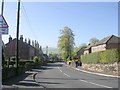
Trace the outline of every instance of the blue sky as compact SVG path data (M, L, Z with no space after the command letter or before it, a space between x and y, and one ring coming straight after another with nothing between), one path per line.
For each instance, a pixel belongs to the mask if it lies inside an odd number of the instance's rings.
M47 46L46 45L50 47L57 47L57 44L58 38L60 35L60 30L64 28L66 26L70 27L75 35L75 42L76 46L78 46L83 43L88 43L90 38L95 37L99 39L101 39L107 36L114 34L114 35L118 35L118 9L117 2L74 2L76 3L70 2L26 2L22 2L21 9L20 28L20 35L23 35L25 39L26 38L30 38L32 40L37 40L40 44L43 47ZM16 36L16 30L17 2L6 2L4 6L4 16L9 26L9 34L7 35L3 35L2 38L5 43L7 43L9 35L11 35L14 39Z

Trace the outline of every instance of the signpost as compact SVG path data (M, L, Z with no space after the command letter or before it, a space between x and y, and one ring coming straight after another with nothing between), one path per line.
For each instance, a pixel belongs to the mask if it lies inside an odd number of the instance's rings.
M0 29L2 34L8 34L8 25L3 16L1 14L0 17Z
M2 15L0 15L0 89L2 89L2 34L8 34L8 24L7 23Z

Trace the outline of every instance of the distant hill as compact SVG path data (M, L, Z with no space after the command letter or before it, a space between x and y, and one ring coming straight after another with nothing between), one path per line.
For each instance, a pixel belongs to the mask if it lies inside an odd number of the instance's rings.
M48 47L48 53L58 53L58 49L53 47ZM46 53L46 47L45 47L43 48L42 49L43 53Z

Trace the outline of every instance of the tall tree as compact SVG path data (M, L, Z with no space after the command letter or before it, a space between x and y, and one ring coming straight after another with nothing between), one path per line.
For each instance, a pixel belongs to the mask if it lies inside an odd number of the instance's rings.
M79 49L86 48L87 46L87 44L86 43L82 43L81 45L80 43Z
M60 30L60 34L58 42L58 48L60 52L60 53L62 56L62 58L66 60L68 57L71 57L73 51L74 45L75 44L74 41L74 35L72 30L68 27L64 27L64 29L62 30Z
M94 44L100 40L98 39L94 37L95 38L91 38L89 41L90 44Z

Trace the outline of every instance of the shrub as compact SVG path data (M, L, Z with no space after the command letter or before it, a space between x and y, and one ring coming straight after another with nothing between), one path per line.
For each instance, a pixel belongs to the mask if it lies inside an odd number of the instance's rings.
M35 56L33 60L34 63L37 64L41 65L41 59L36 56Z
M14 56L10 58L10 60L15 61L16 59L16 57Z
M81 57L81 61L84 63L95 63L93 64L100 63L105 64L110 63L119 62L120 51L119 53L117 49L110 49L112 50L108 50L99 52L92 53L87 55L82 55Z
M117 62L118 58L117 57L117 50L115 49L110 49L112 50L107 50L103 52L100 52L100 61L99 59L100 63L104 63L104 64Z
M38 63L39 61L39 59L36 55L33 59L34 64L35 63Z
M9 65L13 65L12 66L17 62L13 61L11 61L10 60Z
M34 67L34 63L27 62L25 65L25 68L26 70L30 70Z
M93 53L86 55L82 55L81 58L81 62L86 63L95 63L93 64L99 63L99 53L97 53L91 54Z
M19 61L19 65L22 66L26 66L24 65L28 62L26 61Z

